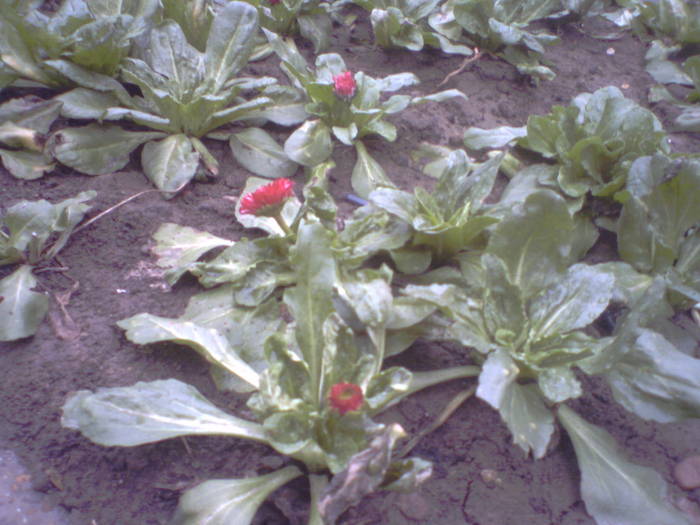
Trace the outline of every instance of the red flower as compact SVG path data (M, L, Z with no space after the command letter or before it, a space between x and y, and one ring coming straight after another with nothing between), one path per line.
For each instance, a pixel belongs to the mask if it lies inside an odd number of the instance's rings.
M356 84L353 75L349 70L333 77L334 91L337 96L345 98L350 98L354 96L356 88Z
M358 385L351 383L336 383L331 389L328 397L331 407L343 415L348 412L358 410L363 403L364 398L362 390Z
M274 216L279 212L287 198L293 196L293 182L285 178L280 178L266 185L260 187L253 192L247 194L242 197L239 210L241 214L252 214L260 216Z

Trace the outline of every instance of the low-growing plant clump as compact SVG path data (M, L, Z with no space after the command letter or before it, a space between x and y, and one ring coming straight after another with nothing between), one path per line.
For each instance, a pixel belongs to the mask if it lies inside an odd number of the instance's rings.
M222 140L238 169L252 173L232 203L219 194L245 236L221 235L222 228L195 228L164 219L153 234L154 266L169 286L199 288L176 318L141 311L118 320L119 335L144 349L189 347L207 362L215 392L210 396L176 376L108 386L87 382L72 386L63 403L61 425L104 447L136 447L189 436L220 436L257 443L274 449L274 468L260 467L253 475L206 480L193 476L179 489L172 524L250 523L276 490L304 476L304 508L294 521L318 525L342 522L344 512L380 491L421 492L441 465L439 455L410 455L418 443L473 397L495 410L519 449L537 461L552 453L565 433L576 456L585 511L600 525L691 525L692 513L671 498L668 481L653 468L637 463L606 427L591 421L582 401L604 388L621 409L652 423L676 423L700 417L700 359L697 355L700 291L700 157L673 151L668 138L674 132L699 133L700 68L695 25L683 17L697 10L693 2L604 2L465 0L410 2L384 1L134 2L65 1L55 8L6 0L0 18L0 160L16 182L30 184L55 172L107 176L134 163L171 206L195 194L199 182L222 177ZM538 90L556 75L544 49L560 41L549 29L600 16L652 42L644 59L655 84L649 92L650 109L614 85L572 94L569 102L529 116L523 126L464 127L460 144L413 143L410 162L426 175L421 184L406 189L373 152L379 143L399 141L403 127L391 119L428 107L453 108L470 100L457 88L416 95L419 78L413 71L376 76L350 66L340 53L326 52L334 30L365 15L375 42L383 48L462 55L464 62L443 83L477 60L502 60ZM83 223L95 190L60 201L23 200L0 212L0 341L18 341L35 335L50 306L36 276L50 267L73 234L130 202L130 198ZM390 410L449 382L469 384L412 440ZM414 367L401 361L416 344L432 344L449 354L452 366ZM347 174L354 209L339 201L334 186L340 173ZM661 102L679 110L670 128L653 110ZM256 60L272 61L275 73L256 74ZM300 50L292 38L299 35L312 44ZM354 154L352 168L335 165ZM220 399L246 402L223 407Z

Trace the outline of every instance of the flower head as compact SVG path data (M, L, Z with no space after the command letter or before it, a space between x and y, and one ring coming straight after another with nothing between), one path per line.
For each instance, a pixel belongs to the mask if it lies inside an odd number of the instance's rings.
M241 198L239 210L241 214L253 214L259 216L274 216L279 213L287 198L293 196L293 182L285 178L280 178L266 185L260 187L254 191L245 195Z
M355 95L356 85L352 72L347 71L333 77L334 91L337 96L344 98L351 98Z
M348 412L358 410L363 403L364 399L362 390L358 385L351 383L338 383L332 386L328 396L329 402L331 407L342 415Z

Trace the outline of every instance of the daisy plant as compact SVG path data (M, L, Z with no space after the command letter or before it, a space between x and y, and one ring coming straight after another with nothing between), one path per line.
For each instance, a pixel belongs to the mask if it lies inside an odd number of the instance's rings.
M633 525L673 524L689 525L689 517L671 503L667 482L654 469L632 463L607 431L587 421L576 412L587 405L571 402L581 397L592 382L582 380L588 374L608 383L615 401L640 418L660 422L674 422L700 415L700 360L676 347L670 340L683 341L678 327L667 321L673 313L665 298L666 284L675 274L666 260L665 275L654 278L637 274L629 264L620 261L595 264L579 262L597 239L573 215L566 200L551 190L538 190L511 208L511 213L492 227L485 248L457 255L458 267L422 276L424 284L411 284L402 289L407 298L426 301L440 309L425 320L437 323L436 317L450 326L438 339L458 342L481 367L475 395L495 409L512 434L514 443L536 459L544 457L553 445L559 424L572 441L581 473L581 493L588 512L600 524ZM697 224L697 214L688 197L698 175L686 164L677 178L650 190L649 183L662 180L662 160L646 158L638 169L647 171L624 209L620 232L642 241L635 246L652 246L655 237L657 253L666 254L666 241L671 241L683 264L691 267L696 261L682 252L695 242L690 236L685 247L678 242L690 223ZM624 214L633 213L637 230L650 221L645 211L669 218L646 236L624 229ZM612 333L595 322L614 301L622 313ZM648 262L650 255L637 252L635 262ZM679 207L676 215L664 209L675 203ZM698 344L692 336L688 349Z
M370 19L376 44L385 48L404 48L414 51L421 51L425 46L435 49L439 49L445 53L469 56L473 55L473 50L467 46L455 42L441 33L434 30L428 25L428 16L438 11L442 0L352 0L352 3L359 5L370 13Z
M94 72L116 78L121 61L128 56L133 43L148 30L158 6L157 0L136 0L128 2L113 2L109 0L65 0L60 3L54 13L48 14L41 8L44 3L40 0L0 0L0 86L19 81L53 87L77 85L75 75L66 74L66 70L87 74Z
M365 198L372 189L381 186L393 186L382 168L369 154L362 140L365 136L378 135L393 142L397 135L396 127L384 118L389 115L397 113L412 105L433 101L441 101L456 97L467 98L459 90L448 90L426 96L393 95L383 101L381 93L390 93L417 84L420 80L412 73L393 74L381 79L375 79L360 71L352 73L340 55L334 53L318 55L313 69L309 66L292 41L283 41L278 35L265 31L273 48L282 60L282 67L294 86L305 93L306 101L305 109L310 117L285 140L284 151L290 160L307 167L313 167L327 160L332 154L333 148L332 137L346 145L356 147L357 161L353 170L352 185L357 194Z
M51 261L66 244L70 236L91 206L87 202L96 196L95 191L86 191L66 200L53 204L45 200L31 201L22 201L10 206L0 218L0 267L12 266L12 272L0 280L0 341L11 341L31 336L35 333L48 311L49 297L34 290L38 283L33 271Z
M332 29L332 23L330 14L332 7L331 3L318 0L246 0L258 9L261 27L280 35L293 37L299 35L313 43L315 52L317 53L330 45L330 37ZM268 51L273 52L267 45Z
M218 163L203 142L204 138L228 140L232 133L221 129L224 125L248 119L270 120L285 125L304 121L305 113L292 110L291 117L288 106L276 113L275 106L290 90L276 85L276 80L270 77L251 78L238 76L249 60L259 27L257 9L244 2L230 2L218 10L209 30L204 51L200 52L188 42L182 28L174 20L165 20L151 30L149 39L136 47L139 58L125 58L120 69L122 79L140 89L133 95L114 79L94 74L77 76L84 86L58 96L63 104L62 114L68 118L108 121L128 120L151 130L128 130L117 125L92 123L83 127L67 128L54 133L49 141L49 149L58 161L80 172L96 175L117 171L128 163L131 152L142 145L141 162L145 175L161 190L175 192L197 175L218 174Z
M144 313L118 322L130 341L140 344L168 341L193 348L211 364L211 373L220 389L251 394L247 402L255 421L228 414L209 402L193 387L173 379L138 383L132 386L73 392L64 406L63 424L106 446L133 446L179 436L213 434L253 440L270 446L294 461L274 472L251 478L210 480L186 492L181 499L173 523L250 523L259 505L276 488L306 473L309 479L311 496L310 525L333 524L348 506L378 489L411 490L431 475L431 464L417 458L401 459L393 452L396 442L404 433L398 424L379 424L371 418L417 390L446 380L476 376L479 370L468 365L438 372L413 372L401 367L383 368L390 331L405 322L393 299L390 283L393 273L386 267L351 271L336 257L334 232L325 225L321 206L308 205L301 217L289 226L292 232L274 237L284 243L289 264L287 282L251 307L237 303L235 285L227 283L192 297L182 317L173 320ZM239 202L243 217L284 221L286 204L295 203L286 181L277 181L243 197Z

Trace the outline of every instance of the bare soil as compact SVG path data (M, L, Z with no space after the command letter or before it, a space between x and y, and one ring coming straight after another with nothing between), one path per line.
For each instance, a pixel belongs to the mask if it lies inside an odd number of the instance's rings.
M0 345L0 450L12 450L27 470L30 487L40 494L45 511L57 506L70 525L152 525L168 523L182 491L203 480L263 474L282 465L286 460L265 446L230 438L196 437L131 448L103 448L60 426L61 408L69 392L173 377L189 383L224 408L246 417L245 397L218 393L209 376L207 365L191 351L169 344L139 347L128 342L114 323L141 312L173 317L181 314L189 297L200 288L188 278L169 290L150 253L151 237L161 222L175 222L236 240L244 234L225 195L238 196L250 174L235 163L225 143L210 142L211 149L222 164L221 175L208 182L194 182L173 199L165 200L156 192L145 193L76 234L50 268L38 274L41 290L52 296L51 313L33 338ZM399 131L396 143L371 139L367 147L397 184L406 189L427 182L408 155L422 140L458 148L467 126L523 125L530 114L545 114L553 104L567 104L574 95L613 84L644 106L651 79L644 70L645 44L629 34L608 42L590 37L579 25L569 24L558 29L563 42L547 51L558 77L535 86L505 63L485 55L439 88L440 82L464 60L434 52L387 51L373 48L368 18L363 14L354 28L337 27L332 51L341 53L350 67L377 76L413 70L423 82L411 92L425 95L447 87L461 89L470 99L410 108L393 119ZM434 475L415 495L376 494L348 511L340 521L345 525L402 525L416 523L436 525L593 525L579 496L579 478L572 446L565 436L545 459L532 462L515 446L496 412L474 398L461 407L447 423L421 441L413 452L434 462ZM587 383L592 392L577 403L580 415L610 431L638 463L656 468L672 484L672 467L685 456L700 453L699 421L663 426L646 423L616 407L604 387ZM4 208L24 199L62 200L89 188L97 191L91 216L151 186L139 170L138 151L127 170L93 178L62 168L38 181L17 181L0 167L0 203ZM466 384L457 382L419 393L383 416L386 421L398 421L410 434L424 428ZM308 494L304 482L283 487L258 513L257 525L304 524ZM398 362L413 369L429 369L465 361L449 346L419 344L398 358ZM354 161L353 149L337 146L331 182L333 195L340 200L350 190L349 179ZM675 151L700 152L699 135L671 134ZM269 74L275 66L274 57L250 67L251 72ZM675 111L670 106L653 107L668 128ZM700 502L700 490L685 492L676 488L673 497ZM0 516L0 525L23 523Z

